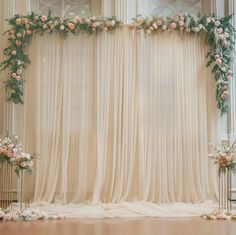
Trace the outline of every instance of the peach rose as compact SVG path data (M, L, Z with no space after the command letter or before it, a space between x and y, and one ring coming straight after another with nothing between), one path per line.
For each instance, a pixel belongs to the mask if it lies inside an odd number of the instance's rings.
M16 24L19 25L22 23L22 19L21 18L17 18L16 20Z
M70 30L74 30L75 29L75 25L72 23L68 23L67 25Z
M17 75L16 78L17 81L20 81L21 80L21 76L19 75Z

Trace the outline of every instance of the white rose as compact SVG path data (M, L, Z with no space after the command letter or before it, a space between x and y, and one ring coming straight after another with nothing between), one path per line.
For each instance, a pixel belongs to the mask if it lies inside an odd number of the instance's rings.
M65 28L65 26L64 25L60 25L60 29L62 32Z
M204 25L200 24L198 25L199 29L202 29L204 27L202 26Z
M21 65L22 62L19 60L17 61L17 65ZM16 137L15 136L15 138L16 138Z
M163 24L162 29L164 32L167 28L167 26L165 25L164 26Z
M21 33L17 33L16 37L17 36L18 37L22 37L22 34Z
M224 67L223 67L220 69L224 72L226 72L226 68Z
M209 18L207 18L207 23L210 23L211 21L211 19Z
M95 21L97 19L95 18L97 17L93 16L92 15L91 20Z
M197 33L201 30L197 27L193 27L193 31Z
M47 24L45 24L41 27L43 27L43 29L47 29Z
M229 33L225 32L224 33L225 38L228 38L229 37Z
M112 27L113 26L115 25L115 21L113 19L111 22Z
M18 69L17 72L17 74L21 74L22 73L22 69Z
M179 21L179 26L182 26L180 27L184 26L184 21Z
M55 21L54 24L56 26L60 23L57 21Z
M17 153L17 148L14 148L12 149L13 153Z
M78 23L77 22L77 18L74 18L73 21L74 24Z
M220 34L223 32L223 29L221 28L217 28L216 31L219 35Z
M222 34L220 34L219 37L220 40L223 40L224 39L224 35Z
M25 157L28 161L30 158L30 154L26 153L25 156Z
M153 23L152 25L154 29L157 29L158 27L156 23Z

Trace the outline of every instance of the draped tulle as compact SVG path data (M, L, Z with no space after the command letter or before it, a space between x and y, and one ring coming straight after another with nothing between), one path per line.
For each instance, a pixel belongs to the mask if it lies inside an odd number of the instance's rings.
M82 35L65 38L54 35L35 36L28 50L32 63L26 72L25 103L23 109L18 111L18 122L15 127L23 138L27 151L37 152L41 155L36 167L35 182L31 179L31 192L35 202L59 203L95 203L103 212L103 203L122 203L117 205L133 205L126 202L143 201L142 209L155 207L153 203L185 202L194 203L218 198L217 173L208 158L208 142L217 142L219 135L219 114L216 108L214 97L214 81L205 65L205 44L201 37L168 32L144 38L126 27L116 32L93 36ZM156 205L161 211L165 207ZM133 213L140 214L139 209Z

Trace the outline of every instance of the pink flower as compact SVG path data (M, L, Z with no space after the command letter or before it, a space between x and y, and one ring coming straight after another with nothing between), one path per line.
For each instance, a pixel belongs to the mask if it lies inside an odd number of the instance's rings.
M217 59L221 57L219 56L221 55L217 54L215 55L215 59Z
M22 162L21 161L20 166L23 168L27 167L27 163L26 162Z
M70 30L74 30L75 26L73 23L68 23L67 25Z
M231 161L232 160L232 156L228 155L224 158L228 161Z
M222 62L223 61L219 58L218 59L217 57L216 62L219 66Z
M11 76L14 78L16 78L17 74L16 76L16 73L12 73Z
M20 40L16 40L15 43L18 47L19 46L21 45L21 41Z
M26 30L26 34L29 35L31 34L31 30Z
M172 22L170 25L171 30L172 29L176 29L177 26L175 22Z
M47 16L43 15L42 14L41 19L43 22L47 20Z
M215 21L215 26L217 26L217 28L220 24L220 21L216 20L218 21Z
M36 16L38 15L34 16L34 20L37 21L38 20L38 16Z
M155 29L151 26L150 25L149 30L153 31Z
M19 75L17 75L16 78L17 81L20 81L21 80L21 76Z
M163 21L159 19L157 21L157 25L160 26L162 25Z
M106 32L107 31L107 27L104 27L103 32Z

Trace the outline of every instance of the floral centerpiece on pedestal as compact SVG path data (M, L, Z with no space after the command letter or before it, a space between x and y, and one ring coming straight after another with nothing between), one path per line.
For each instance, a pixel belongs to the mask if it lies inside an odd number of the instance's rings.
M213 147L211 144L211 152L209 155L210 158L213 159L214 163L218 165L218 170L219 174L221 173L225 173L228 169L228 171L232 171L234 174L236 171L236 141L231 145L227 142L221 143L220 145Z
M15 168L15 171L18 176L21 170L26 170L30 173L32 172L33 162L33 161L37 156L37 154L33 154L31 155L22 151L22 145L20 141L19 140L18 136L13 135L12 137L8 134L1 139L0 140L0 163L2 162L6 162L11 165Z

